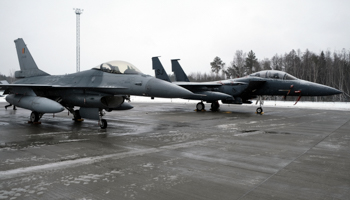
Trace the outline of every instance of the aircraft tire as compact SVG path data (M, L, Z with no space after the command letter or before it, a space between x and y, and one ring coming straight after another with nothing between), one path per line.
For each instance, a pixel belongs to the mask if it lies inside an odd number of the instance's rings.
M103 119L101 119L100 124L100 128L102 129L106 129L107 127L107 120Z
M74 120L76 121L81 119L80 111L79 110L75 110L74 113Z
M38 113L34 111L32 111L32 113L30 115L30 122L38 122L39 120L39 113Z
M197 111L201 111L204 110L205 106L202 102L199 102L196 106Z
M217 111L219 109L220 105L218 102L215 102L211 104L211 111Z
M258 107L256 110L257 115L258 114L262 114L263 110L262 107Z

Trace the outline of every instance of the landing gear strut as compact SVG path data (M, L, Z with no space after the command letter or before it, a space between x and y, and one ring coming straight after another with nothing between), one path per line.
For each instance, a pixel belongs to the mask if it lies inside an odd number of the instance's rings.
M70 107L66 107L67 110L73 115L73 119L71 119L77 122L81 122L85 120L81 118L80 111L78 110L74 110L74 109Z
M99 112L99 116L100 120L99 118L99 124L101 129L106 129L107 127L107 120L101 118L105 115L104 114L102 110L101 108Z
M262 97L258 97L256 104L259 102L259 106L256 110L256 113L261 115L262 113L263 115L263 110L262 106L264 102L263 103Z

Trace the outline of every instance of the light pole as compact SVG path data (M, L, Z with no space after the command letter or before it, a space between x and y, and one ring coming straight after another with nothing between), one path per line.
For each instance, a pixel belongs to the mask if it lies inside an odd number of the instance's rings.
M80 70L80 15L82 14L83 10L84 9L77 8L73 8L74 11L75 9L76 17L76 71L79 72Z

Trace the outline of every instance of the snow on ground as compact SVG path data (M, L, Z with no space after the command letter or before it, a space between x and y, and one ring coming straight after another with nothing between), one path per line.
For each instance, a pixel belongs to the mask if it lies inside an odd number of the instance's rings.
M350 102L319 102L299 101L295 106L295 101L273 101L269 100L271 101L264 101L263 107L278 107L299 108L324 109L331 110L350 110ZM200 101L196 100L172 99L162 98L156 98L152 100L150 97L131 96L131 105L133 101L134 102L143 102L156 103L160 102L165 103L176 103L193 104L194 106ZM243 104L240 106L251 106L256 107L258 106L254 103L256 102L254 99L252 104ZM241 105L236 105L239 106Z
M264 101L263 107L278 107L299 108L324 109L331 110L350 110L350 102L317 102L299 101L295 106L294 103L296 102L288 101ZM154 98L153 100L149 97L131 96L131 105L133 101L134 102L138 102L159 103L172 103L189 104L193 104L194 106L200 101L196 100L172 99L162 98ZM256 107L255 101L253 101L253 104L244 104L241 106L252 106ZM6 102L4 97L0 97L0 102Z

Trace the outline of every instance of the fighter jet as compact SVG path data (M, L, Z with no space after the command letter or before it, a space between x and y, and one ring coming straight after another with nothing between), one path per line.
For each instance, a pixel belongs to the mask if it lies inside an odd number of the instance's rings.
M6 101L15 106L31 110L29 123L39 123L40 118L46 113L56 113L61 112L66 108L74 117L74 121L82 121L82 118L93 119L98 120L101 129L107 128L107 121L103 118L105 111L109 112L115 110L123 110L132 109L131 105L125 102L131 95L171 98L185 98L194 94L183 88L178 86L142 73L133 65L127 62L121 61L113 61L102 63L91 69L71 74L58 76L50 75L38 68L23 39L19 38L15 42L21 71L15 71L15 76L18 80L11 84L0 82L0 89L5 90L3 94L7 94ZM80 109L74 109L75 106L80 107Z
M288 96L299 96L295 104L299 101L302 96L324 96L340 94L342 92L334 88L320 84L299 79L285 72L274 70L267 70L254 73L245 77L211 82L190 82L187 76L178 62L179 59L171 60L172 66L172 70L175 75L176 82L172 82L175 84L183 87L195 93L212 92L228 95L230 98L225 97L220 99L222 103L229 104L252 104L251 98L252 99L263 96L284 96L285 99ZM153 57L152 59L156 77L166 81L170 81L162 65L157 57ZM203 100L211 104L211 110L214 111L218 110L219 106L218 101L209 101L202 98L197 99L202 101L198 103L196 107L197 111L200 111L204 109L204 105ZM256 110L257 114L263 114L262 101L260 101L260 105Z
M184 99L198 100L205 101L209 103L215 103L219 100L233 100L233 97L231 95L220 92L215 90L215 88L222 86L222 84L214 82L210 83L195 83L189 82L188 78L187 78L186 74L182 73L177 73L175 77L177 76L176 81L180 78L182 82L172 82L176 85L178 85L187 89L191 91L196 95L189 96ZM156 78L169 82L171 82L158 57L152 57L153 70L154 69L155 70L155 74ZM203 108L198 108L198 104L196 109L200 110L204 109L204 103L199 105L203 105Z

